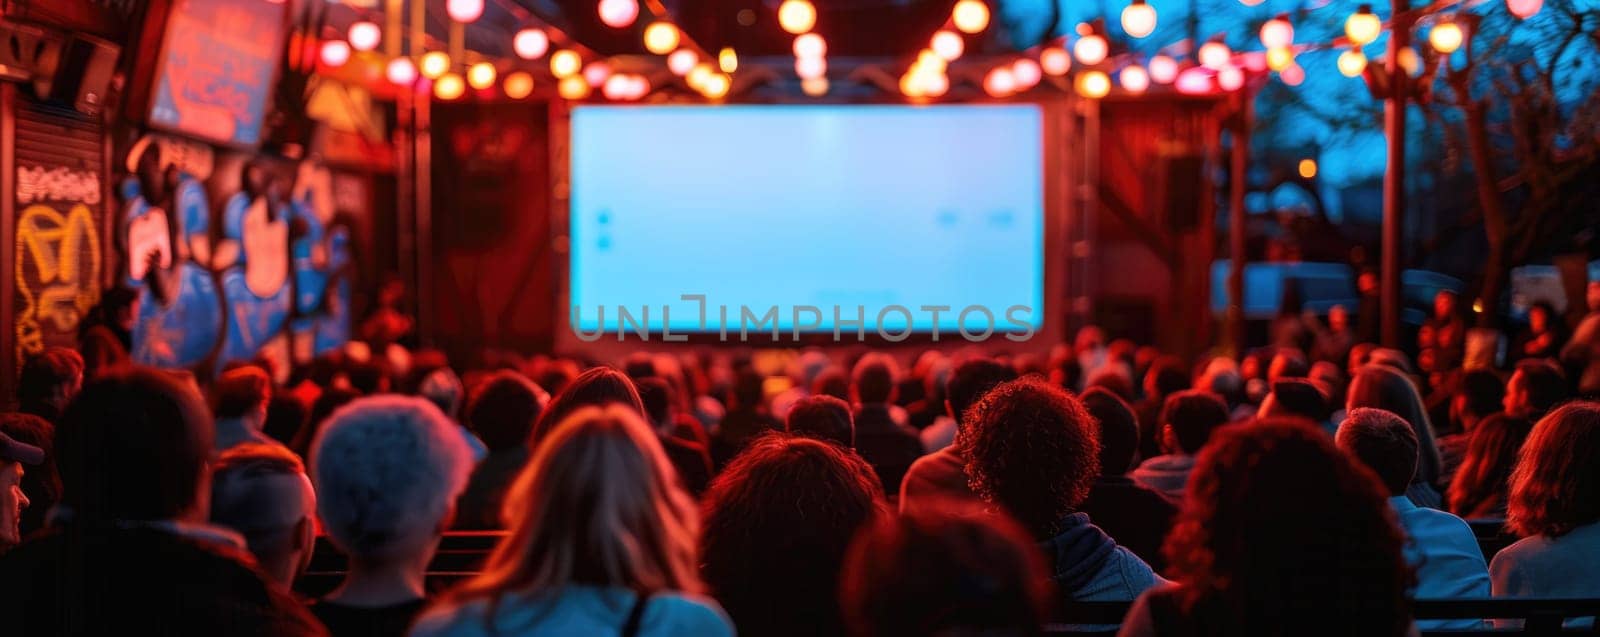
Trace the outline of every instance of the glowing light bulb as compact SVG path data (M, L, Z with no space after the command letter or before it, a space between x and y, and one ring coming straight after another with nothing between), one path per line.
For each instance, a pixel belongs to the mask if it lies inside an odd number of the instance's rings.
M347 62L351 55L351 46L343 40L330 40L324 42L320 49L320 58L323 64L329 67L336 67L341 66Z
M778 10L779 24L786 32L797 35L809 32L815 25L817 14L814 5L808 0L784 0Z
M826 56L827 48L826 42L823 37L815 33L807 33L797 37L792 45L794 54L797 58L818 57Z
M1148 70L1151 80L1161 84L1169 84L1177 78L1179 69L1175 59L1165 55L1157 55L1150 59L1148 66Z
M680 49L671 53L667 59L667 65L669 70L676 75L681 76L687 75L694 67L698 60L698 56L693 50L687 49Z
M425 54L421 57L419 66L422 76L432 79L441 77L450 69L450 58L446 53L438 51L433 51Z
M1123 69L1119 74L1119 82L1123 89L1136 94L1146 91L1150 83L1150 78L1144 67L1137 65L1131 65Z
M1039 64L1028 58L1022 58L1015 61L1012 65L1012 73L1019 88L1024 89L1031 88L1040 82L1042 74L1042 70Z
M712 66L708 63L698 63L686 74L686 81L689 86L697 90L703 90L705 83L715 72Z
M1314 178L1318 171L1317 163L1314 159L1306 158L1299 161L1297 168L1298 173L1302 178L1309 179Z
M525 28L517 32L513 40L513 48L516 55L521 58L530 60L539 58L548 51L549 43L548 35L542 30L534 28Z
M623 28L632 24L637 18L639 11L639 6L637 0L599 0L597 7L598 14L602 23L613 28Z
M1382 29L1382 24L1379 18L1373 13L1369 4L1361 4L1356 13L1348 17L1345 23L1345 32L1347 37L1354 46L1363 46L1376 40Z
M1263 24L1259 32L1260 41L1267 49L1288 47L1293 42L1294 28L1285 15L1280 15Z
M1428 38L1431 46L1438 52L1447 54L1452 53L1459 49L1464 41L1464 34L1460 26L1453 22L1445 22L1435 26L1430 30Z
M1008 96L1016 90L1016 80L1010 68L1002 66L991 70L985 77L983 83L984 90L991 96L998 98Z
M446 10L451 19L457 22L466 23L474 22L484 13L484 0L446 0Z
M1104 61L1108 53L1108 44L1104 38L1096 34L1090 34L1081 38L1074 44L1073 52L1078 62L1087 65L1094 65Z
M980 0L960 0L954 6L952 12L952 21L957 28L964 33L975 34L984 30L988 25L990 18L989 9L985 3Z
M830 87L827 78L823 77L804 79L801 83L802 89L805 94L812 97L819 97L827 94Z
M1092 70L1080 74L1075 83L1075 89L1081 96L1092 99L1104 98L1109 92L1111 87L1109 78L1106 73L1096 70Z
M1040 64L1043 71L1052 76L1064 76L1071 68L1071 57L1064 49L1057 47L1050 47L1043 50L1040 55Z
M1305 77L1304 69L1296 63L1291 65L1280 72L1279 77L1286 85L1293 86L1298 86L1304 81Z
M568 75L560 80L557 87L558 93L562 98L570 100L578 100L583 99L589 95L590 90L590 86L581 76L575 75Z
M731 79L728 75L720 73L715 73L707 78L702 89L703 95L710 99L716 100L725 97L731 89Z
M610 65L603 61L596 61L585 65L582 71L583 78L593 87L600 87L612 75L613 71Z
M1281 71L1294 63L1295 57L1292 49L1285 47L1275 47L1267 50L1266 55L1267 67L1274 71Z
M738 66L738 57L735 51L732 47L723 47L718 55L718 65L723 73L731 74L737 70Z
M372 51L380 44L382 33L381 28L375 23L368 21L359 21L352 24L346 33L351 47L357 51Z
M1240 68L1229 65L1218 71L1217 76L1218 85L1224 90L1229 91L1235 91L1242 87L1244 83L1244 73Z
M1197 56L1202 66L1215 70L1220 70L1228 65L1233 53L1226 44L1218 40L1211 40L1201 46Z
M1210 70L1204 67L1192 67L1181 72L1174 81L1174 86L1177 91L1184 94L1200 95L1214 93L1213 75Z
M1356 77L1362 74L1366 67L1368 60L1361 50L1357 49L1352 49L1341 53L1337 60L1337 66L1340 73L1347 77Z
M398 85L409 85L416 81L417 75L417 70L414 64L409 58L401 57L391 60L386 66L386 78L392 83Z
M1151 34L1157 25L1157 14L1155 9L1144 0L1133 0L1133 2L1124 8L1121 14L1121 22L1124 32L1132 38L1142 38Z
M945 73L947 66L947 61L936 53L928 49L923 49L919 54L916 60L913 64L914 67L924 68L937 73Z
M1525 19L1537 13L1541 10L1543 4L1543 0L1506 0L1506 4L1509 12L1519 19Z
M443 100L454 100L462 96L465 90L465 85L461 77L452 73L446 75L440 76L434 83L433 87L435 96Z
M469 85L476 89L482 90L490 87L494 84L497 74L496 70L493 64L486 62L480 62L469 67L467 77L467 81Z
M819 57L796 58L795 67L797 76L803 79L814 79L822 77L826 74L827 65L826 58Z
M531 95L534 87L534 80L531 74L519 71L508 74L503 81L503 88L507 96L513 99L522 99Z
M1262 3L1265 0L1240 0L1241 4L1248 6L1256 6Z
M905 96L915 98L924 96L922 87L912 73L908 72L901 76L898 84L900 92Z
M949 86L948 76L943 73L926 72L914 73L914 77L918 83L923 94L930 97L937 97L942 96L948 92Z
M668 54L678 47L680 40L680 34L678 28L669 23L657 21L646 27L643 37L646 49L652 53L659 55L664 55Z
M964 51L964 39L957 33L946 30L940 30L933 35L930 41L930 49L947 61L953 61L961 56Z
M551 73L558 78L564 78L575 75L581 69L582 59L576 52L569 50L558 50L550 58Z
M1420 57L1414 48L1408 47L1404 47L1398 53L1398 64L1408 75L1414 77L1418 75L1420 71Z
M632 82L628 76L624 74L616 74L605 80L602 89L602 93L606 99L616 101L633 99L633 87Z

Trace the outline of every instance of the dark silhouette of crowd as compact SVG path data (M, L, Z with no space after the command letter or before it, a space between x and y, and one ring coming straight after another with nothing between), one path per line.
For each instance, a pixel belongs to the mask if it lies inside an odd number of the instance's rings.
M1419 601L1600 597L1600 392L1594 381L1600 307L1568 334L1548 307L1502 356L1503 370L1479 360L1452 299L1442 297L1411 353L1356 342L1343 310L1266 348L1188 361L1087 328L1047 352L1007 353L972 344L927 350L689 348L604 361L488 352L470 364L453 364L441 352L354 343L295 371L247 361L201 377L49 348L21 366L17 412L0 415L0 633L11 635L190 634L326 635L1017 635L1088 629L1130 635L1396 635L1508 625L1496 618L1417 619ZM1063 622L1079 604L1132 603L1119 626ZM1489 524L1515 539L1485 550L1475 530ZM482 546L470 560L457 543L475 538Z

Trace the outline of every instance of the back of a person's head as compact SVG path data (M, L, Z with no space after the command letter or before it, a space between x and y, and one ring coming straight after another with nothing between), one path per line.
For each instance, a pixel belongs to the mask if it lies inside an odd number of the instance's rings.
M542 410L535 385L516 371L499 371L482 381L473 394L464 415L466 423L490 451L502 451L527 444Z
M1463 409L1471 415L1482 418L1501 411L1505 392L1505 383L1499 375L1489 369L1470 369L1463 373L1456 388L1455 397L1461 401Z
M62 504L86 520L166 520L189 516L203 519L207 513L198 497L206 462L212 447L213 427L211 417L198 393L166 373L152 369L130 367L109 371L87 384L69 406L56 427L55 449L62 486Z
M1199 452L1210 438L1214 430L1228 422L1229 412L1226 404L1218 395L1202 390L1187 390L1169 395L1163 405L1160 420L1165 427L1170 427L1175 448L1170 452L1191 455Z
M402 559L426 549L435 539L472 468L471 452L459 430L431 403L423 399L396 395L383 395L357 399L335 411L319 432L310 452L314 485L318 495L318 512L328 535L346 554L372 560Z
M1010 367L988 358L976 358L962 363L955 368L946 385L946 397L952 415L959 425L965 422L965 415L969 408L985 394L996 386L1015 379L1017 375Z
M1102 388L1125 400L1131 400L1133 396L1133 385L1130 379L1125 375L1123 370L1116 366L1109 366L1094 374L1087 383L1086 388Z
M807 438L770 434L756 440L713 481L704 499L702 532L700 538L701 572L711 593L721 601L743 634L769 634L800 623L815 626L818 634L838 633L837 588L845 551L856 531L887 511L877 474L859 456L835 445Z
M755 411L763 408L765 404L765 377L759 372L750 368L744 368L737 371L734 376L732 390L732 403L731 408L743 411Z
M1562 405L1539 420L1523 445L1517 465L1511 476L1507 517L1509 526L1523 536L1539 535L1557 537L1579 527L1600 521L1600 402L1580 401Z
M17 381L17 393L21 411L50 419L56 418L80 386L84 376L85 361L79 353L69 348L61 347L50 347L29 357L23 362Z
M1279 348L1274 354L1267 372L1267 378L1269 382L1288 378L1304 378L1309 374L1310 368L1305 355L1297 349L1291 348Z
M851 379L851 391L855 403L863 405L881 404L891 402L894 398L899 375L899 369L895 359L886 354L874 352L863 356L853 367Z
M941 501L930 507L919 507L897 517L885 517L861 533L851 545L843 568L840 598L848 634L856 637L985 635L990 637L1038 635L1050 612L1051 595L1046 567L1029 534L1004 513L990 512L973 502Z
M1367 357L1367 365L1383 367L1405 374L1414 373L1415 369L1410 359L1405 353L1395 349L1379 347L1372 350Z
M352 388L365 397L388 392L390 388L389 371L379 353L374 353L371 357L365 360L350 363L345 372Z
M54 447L55 427L52 423L37 415L13 412L0 414L0 432L18 442L36 447L45 453L43 460L38 466L27 466L19 486L30 501L30 506L20 514L19 530L22 538L43 527L47 514L59 499L61 490Z
M1191 379L1184 369L1182 361L1176 357L1168 355L1157 358L1151 365L1146 374L1145 387L1147 394L1160 398L1191 387Z
M1034 377L1026 377L999 385L983 396L970 410L967 425L958 431L955 445L962 457L967 459L966 471L974 491L982 498L1006 509L1037 537L1053 537L1068 514L1085 499L1099 473L1097 424L1081 402L1062 388Z
M1510 478L1523 445L1531 432L1534 422L1498 412L1480 420L1470 433L1466 452L1447 492L1447 504L1450 511L1465 518L1496 518L1502 516L1501 509L1509 489Z
M1369 364L1359 370L1351 381L1346 398L1346 407L1351 410L1362 407L1382 409L1399 416L1411 425L1419 442L1419 458L1416 481L1431 484L1438 483L1440 460L1427 410L1415 385L1403 372L1393 367L1380 364Z
M794 435L834 442L848 448L853 448L855 443L855 429L851 409L845 401L826 395L814 395L799 400L791 407L785 423L787 432Z
M439 367L425 374L417 384L416 394L435 404L447 417L454 419L460 416L465 390L459 376L448 367Z
M534 441L536 445L553 427L576 411L585 407L602 407L613 404L621 404L643 417L644 407L634 383L623 373L613 368L601 366L588 369L569 382L551 399L537 419L534 429Z
M1268 398L1264 400L1258 415L1260 417L1297 417L1320 423L1328 419L1330 415L1328 396L1318 382L1302 378L1283 378L1274 383Z
M1172 576L1185 584L1179 590L1184 605L1212 615L1204 618L1218 634L1282 634L1286 618L1317 617L1316 622L1297 624L1297 635L1404 635L1411 626L1407 591L1412 582L1402 551L1403 539L1378 478L1354 459L1339 451L1321 430L1299 420L1266 419L1222 429L1198 456L1178 519L1164 546Z
M1237 403L1244 390L1244 380L1239 370L1238 364L1226 357L1218 356L1211 359L1205 366L1194 384L1194 389L1208 391L1224 398L1231 405Z
M641 351L629 354L624 360L622 366L623 373L636 382L646 378L652 378L658 376L654 357L651 353Z
M665 456L656 434L630 405L611 403L601 406L581 406L553 425L507 493L503 517L509 533L489 558L480 574L453 590L451 600L457 603L486 598L495 599L512 592L542 592L573 585L608 586L642 590L699 592L695 539L698 532L697 515L690 497L679 488L675 471Z
M849 376L842 368L830 367L819 374L814 380L810 388L812 393L816 395L826 395L848 401L849 397Z
M1094 387L1085 391L1079 398L1085 407L1098 423L1098 436L1100 444L1099 461L1101 474L1109 476L1122 476L1131 469L1138 451L1139 435L1137 420L1130 406L1121 398L1104 388Z
M644 408L644 414L653 426L659 427L669 423L672 417L672 407L676 400L674 389L666 379L658 377L645 377L634 380Z
M1413 480L1417 464L1419 443L1416 435L1408 423L1395 414L1376 408L1358 408L1350 411L1337 430L1335 438L1338 448L1353 456L1378 475L1390 495L1402 495Z
M1517 363L1513 379L1523 398L1522 404L1518 405L1520 413L1514 414L1532 420L1537 420L1550 410L1568 398L1568 382L1561 368L1551 361L1544 359L1526 359Z
M226 451L212 464L211 522L230 528L245 536L253 553L264 561L270 553L292 550L297 534L309 531L315 505L314 493L301 460L284 446L259 443L244 443Z
M224 372L213 384L211 401L214 417L218 419L237 419L256 414L263 414L272 394L272 381L266 371L253 365L244 365Z

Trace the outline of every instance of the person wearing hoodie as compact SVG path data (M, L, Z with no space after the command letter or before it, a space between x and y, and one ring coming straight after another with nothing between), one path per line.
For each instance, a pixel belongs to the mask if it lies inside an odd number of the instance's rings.
M975 493L986 502L999 506L1019 520L1043 549L1051 565L1050 574L1064 601L1129 601L1150 587L1165 583L1150 566L1091 522L1089 515L1079 510L1099 474L1098 424L1081 402L1064 389L1033 376L998 385L973 406L956 442Z
M1130 474L1137 484L1156 491L1175 504L1181 503L1190 474L1195 464L1195 456L1210 438L1214 430L1229 421L1228 407L1218 395L1200 390L1189 390L1170 395L1164 404L1161 416L1161 441L1166 454L1147 459Z

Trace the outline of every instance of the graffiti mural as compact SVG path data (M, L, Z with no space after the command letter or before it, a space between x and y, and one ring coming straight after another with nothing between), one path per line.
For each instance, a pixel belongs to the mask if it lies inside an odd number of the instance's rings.
M204 189L198 178L171 164L163 166L157 153L146 153L140 161L138 174L125 181L122 188L125 203L122 224L126 283L140 292L139 314L132 332L132 359L141 364L165 367L193 368L210 358L218 346L224 323L223 298L207 265L211 255L209 235L210 210Z

